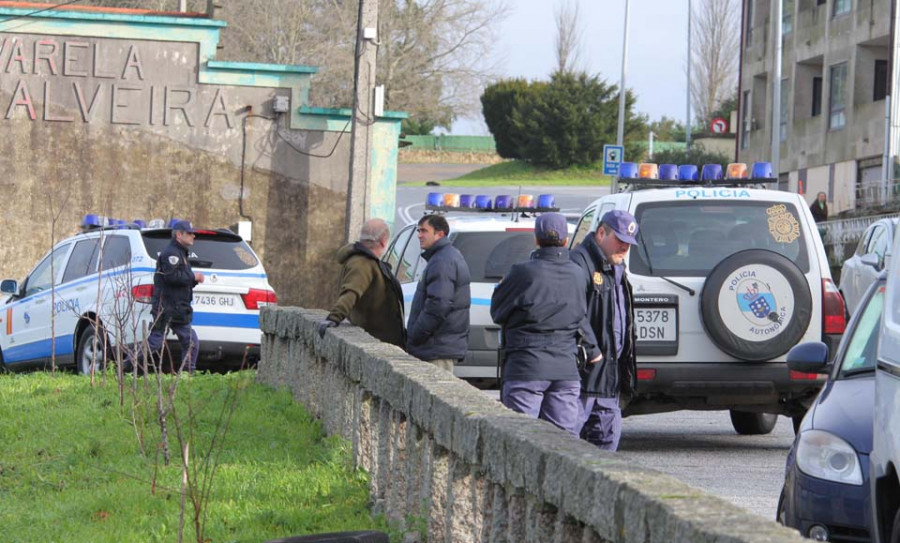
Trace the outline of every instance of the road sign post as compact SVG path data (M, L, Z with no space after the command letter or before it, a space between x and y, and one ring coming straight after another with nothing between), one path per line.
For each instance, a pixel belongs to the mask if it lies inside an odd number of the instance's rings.
M613 176L612 189L612 193L617 192L617 179L619 168L624 156L624 147L617 145L604 145L603 152L603 174Z

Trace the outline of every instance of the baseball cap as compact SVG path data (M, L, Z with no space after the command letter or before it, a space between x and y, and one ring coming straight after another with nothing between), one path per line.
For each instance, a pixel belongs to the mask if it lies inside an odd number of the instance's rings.
M567 222L564 215L557 213L544 213L537 218L534 231L537 239L545 241L562 240L568 238L568 231Z
M172 226L173 231L182 231L188 233L195 233L192 225L190 221L184 220L180 220L175 223L173 227Z
M633 245L637 244L636 238L639 228L635 217L629 213L623 210L611 210L603 215L601 222L610 227L620 241Z

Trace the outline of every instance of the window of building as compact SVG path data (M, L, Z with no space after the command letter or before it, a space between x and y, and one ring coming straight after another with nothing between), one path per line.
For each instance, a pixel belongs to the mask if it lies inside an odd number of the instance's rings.
M873 101L880 101L885 99L887 91L887 60L875 60L874 75Z
M823 77L813 77L812 92L812 99L811 116L815 117L820 115L822 111L822 101L823 81Z
M744 91L742 96L741 107L741 148L746 150L749 146L749 140L751 125L751 95L750 91Z
M754 14L755 4L754 0L747 0L746 5L746 15L745 38L745 47L748 48L752 45L752 32L754 21Z
M833 10L832 14L834 18L835 17L849 13L851 9L851 0L833 0Z
M794 0L784 0L782 7L782 34L785 36L791 33L793 28Z
M783 79L781 83L780 92L780 141L786 141L788 132L788 103L790 94L789 93L789 79Z
M830 90L829 113L829 129L835 130L843 128L845 124L846 84L847 72L847 63L841 63L831 67L830 74Z

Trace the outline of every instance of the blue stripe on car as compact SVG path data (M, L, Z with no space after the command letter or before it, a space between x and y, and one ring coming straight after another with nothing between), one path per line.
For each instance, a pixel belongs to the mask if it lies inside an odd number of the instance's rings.
M240 328L259 328L259 317L255 314L235 314L219 313L195 312L193 315L192 326L214 326Z
M43 358L47 358L51 357L51 339L47 339L25 344L11 347L3 351L3 358L5 363L10 363ZM60 336L55 339L56 346L55 351L56 356L68 355L74 353L73 343L74 335L70 335Z

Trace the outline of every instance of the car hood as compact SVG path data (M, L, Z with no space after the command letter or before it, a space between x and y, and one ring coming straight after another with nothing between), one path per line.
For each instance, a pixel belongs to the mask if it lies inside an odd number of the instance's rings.
M875 386L874 373L847 379L832 381L827 385L814 404L814 411L812 425L813 429L827 431L844 439L852 445L857 452L868 455L872 450L873 431L874 390Z

